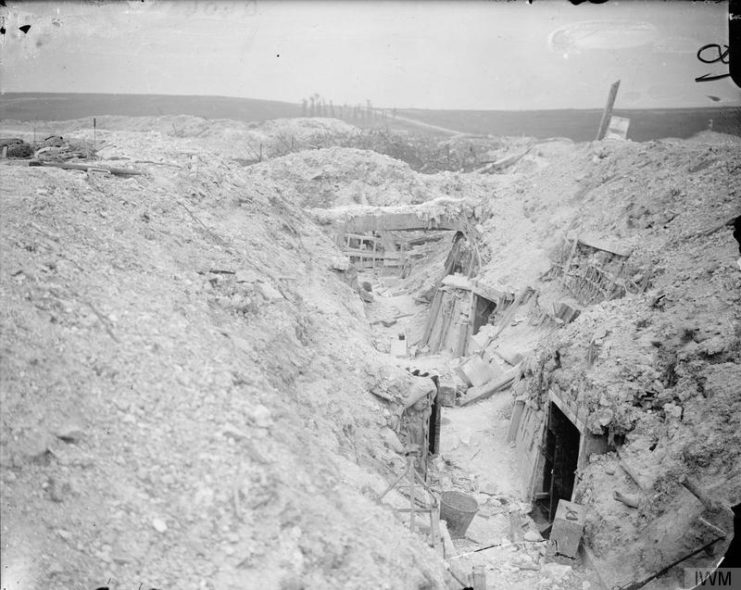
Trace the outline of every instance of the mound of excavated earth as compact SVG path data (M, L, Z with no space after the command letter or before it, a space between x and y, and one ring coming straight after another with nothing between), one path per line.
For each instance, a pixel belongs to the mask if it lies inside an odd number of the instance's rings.
M3 166L0 208L1 386L2 538L3 581L28 587L61 588L134 587L168 588L440 588L445 578L442 563L418 536L412 536L376 498L405 463L378 434L390 418L369 391L377 385L379 358L372 344L361 301L332 266L338 251L294 202L265 186L255 187L242 167L158 133L99 132L113 149L107 155L132 158L108 163L146 170L146 176L123 177L50 168Z
M689 141L657 141L644 144L609 142L580 147L536 174L522 178L491 203L491 215L483 230L488 263L480 274L492 283L517 293L527 285L537 288L538 301L499 337L504 349L526 333L535 350L525 362L524 376L514 392L535 409L545 410L551 394L570 406L592 434L605 437L614 452L597 456L576 475L575 500L589 507L585 533L605 584L623 586L645 578L718 536L701 521L713 522L712 513L680 482L690 476L712 499L728 507L741 502L741 273L736 263L738 248L729 222L741 214L741 161L736 142L706 134ZM568 238L578 237L611 251L629 254L621 270L629 292L621 298L579 306L556 270L571 243ZM583 310L569 325L538 322L563 301ZM637 498L637 510L615 500L615 491ZM733 531L728 511L714 519L726 531ZM731 538L716 547L715 562ZM606 253L592 250L595 261Z

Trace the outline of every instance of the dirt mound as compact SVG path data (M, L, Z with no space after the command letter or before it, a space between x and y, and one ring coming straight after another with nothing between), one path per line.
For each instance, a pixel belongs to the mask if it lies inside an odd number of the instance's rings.
M380 206L407 203L419 203L429 198L423 180L403 162L369 151L350 148L333 147L290 154L278 159L251 167L252 174L270 179L285 188L296 202L308 207L327 207L358 204Z
M142 585L163 588L397 588L442 587L442 564L420 540L406 532L376 498L404 463L377 434L388 419L371 393L380 361L371 345L361 301L330 268L336 249L294 202L264 187L254 191L244 169L204 148L193 154L189 143L155 134L103 131L111 156L136 158L148 175L128 179L56 169L4 166L0 240L2 317L2 503L4 580L48 588Z
M466 198L481 202L510 181L509 177L481 176L448 172L433 174L423 174L413 171L408 164L373 151L339 147L323 149L304 151L252 166L249 172L256 177L271 180L281 192L304 207L321 208L356 206L389 206L421 203L440 198Z
M567 235L591 237L587 241L630 254L621 270L627 283L644 285L645 292L588 306L574 322L557 331L553 325L541 329L541 343L515 393L526 396L538 407L545 407L550 392L577 409L591 433L605 436L638 475L639 484L616 468L619 458L609 454L587 466L576 489L576 499L589 507L587 535L608 585L626 583L658 571L675 557L698 547L694 521L703 507L679 483L685 475L699 480L719 500L728 505L739 503L741 414L733 390L741 375L741 275L735 263L737 248L728 221L741 213L738 191L741 184L741 158L735 146L719 142L607 142L583 146L534 175L523 178L491 204L492 218L485 224L488 262L483 274L518 289L527 284L537 286L541 310L552 313L549 303L572 296L551 273ZM615 489L642 497L638 510L631 509L613 499Z

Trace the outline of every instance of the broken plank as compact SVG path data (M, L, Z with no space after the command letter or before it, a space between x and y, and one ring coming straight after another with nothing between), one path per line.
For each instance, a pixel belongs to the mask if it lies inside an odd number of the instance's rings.
M631 251L629 248L621 247L613 243L589 236L580 236L578 239L579 244L595 249L603 251L625 258L630 257Z
M708 511L715 512L722 508L721 504L709 496L697 481L685 475L680 482L683 486L695 496L703 505Z
M476 401L480 401L486 399L495 393L509 388L520 374L521 366L521 362L516 365L501 377L486 383L478 387L473 387L468 390L466 394L461 400L459 405L464 406Z
M455 301L449 299L443 309L440 319L440 326L438 338L434 340L434 345L430 343L430 351L434 353L438 352L441 348L445 346L448 331L452 320L453 310L455 306Z
M470 323L461 323L459 326L459 336L457 341L456 348L454 355L457 357L460 357L464 355L467 341L468 337L469 327Z
M64 169L79 170L83 171L100 170L108 172L115 175L145 175L145 172L134 169L113 167L95 163L61 163L34 160L29 162L29 166L40 166L55 167Z
M602 117L596 138L597 141L603 140L608 129L615 101L620 84L620 79L611 85L606 106L603 111Z
M442 215L437 218L426 216L421 209L419 212L399 213L388 212L376 214L372 213L368 214L351 214L345 221L346 231L353 233L362 233L376 231L427 230L432 229L459 231L463 229L463 221L453 216Z
M421 343L422 346L427 345L437 317L439 313L443 292L439 289L437 289L431 306L430 312Z

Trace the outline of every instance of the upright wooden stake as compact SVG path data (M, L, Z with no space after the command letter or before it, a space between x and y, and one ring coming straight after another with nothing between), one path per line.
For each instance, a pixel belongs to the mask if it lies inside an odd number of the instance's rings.
M415 520L416 512L415 501L416 497L415 488L415 477L416 471L414 465L414 461L413 456L409 455L408 459L412 464L410 478L410 489L409 487L410 495L410 531L413 532L415 531Z
M420 345L424 346L428 344L438 316L443 296L443 292L439 287L435 293L425 329Z
M607 131L620 83L620 79L611 85L607 103L603 112L602 118L596 139L598 141L603 139Z
M95 149L96 143L97 133L96 135L97 127L96 119L94 116L93 121L93 149ZM88 159L90 159L91 153L90 154L90 149L88 149Z

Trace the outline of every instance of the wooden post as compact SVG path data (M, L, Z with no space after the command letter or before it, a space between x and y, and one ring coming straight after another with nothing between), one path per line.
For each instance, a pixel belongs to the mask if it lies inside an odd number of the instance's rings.
M443 291L439 288L435 291L424 333L420 345L424 346L428 344L439 313L440 308L443 296Z
M608 128L613 109L620 83L620 79L612 84L608 97L607 103L603 112L602 118L596 139L598 141L603 139Z
M453 319L453 315L457 306L457 299L452 292L448 302L448 304L443 308L441 327L440 338L435 347L431 347L431 352L433 353L437 352L442 348L446 347L448 332Z
M416 510L415 505L416 495L415 488L416 470L414 466L414 462L413 455L409 455L407 458L412 464L410 475L410 486L409 490L410 494L410 531L413 532L415 531L415 522Z
M432 546L444 559L445 553L442 537L439 514L439 508L434 502L430 509L431 527Z

